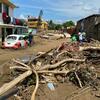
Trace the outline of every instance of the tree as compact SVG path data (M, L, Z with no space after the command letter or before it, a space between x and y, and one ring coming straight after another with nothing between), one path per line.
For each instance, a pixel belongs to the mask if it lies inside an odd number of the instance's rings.
M51 19L49 22L48 20L48 26L49 24L48 29L53 30L58 30L62 29L62 24L58 24L54 23Z
M48 29L53 30L55 30L55 23L51 20L49 21L48 22L48 26L49 24Z
M71 26L75 26L75 23L72 21L68 21L62 24L58 24L54 23L51 19L49 22L48 20L48 26L49 24L48 29L51 30L59 30L63 28L66 28Z
M75 23L72 21L68 21L64 23L63 24L64 29L65 28L73 26L75 26Z
M57 30L61 30L62 29L62 25L60 24L56 24L55 29Z

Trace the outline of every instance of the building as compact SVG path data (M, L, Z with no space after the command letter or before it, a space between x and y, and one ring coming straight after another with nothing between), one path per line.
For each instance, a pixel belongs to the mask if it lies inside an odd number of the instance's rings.
M0 37L3 37L1 38L2 42L3 42L6 36L14 33L16 34L21 33L23 33L23 31L26 31L26 26L24 25L26 25L24 20L19 19L14 17L13 14L14 8L16 8L18 7L9 1L11 0L0 0Z
M82 31L86 32L87 38L92 38L98 40L100 40L100 14L94 14L92 15L91 15L78 21L77 23L76 30L77 32Z
M38 25L37 27L38 23L38 18L30 17L28 17L28 22L27 23L29 28L37 29ZM41 22L40 29L45 30L49 29L48 28L48 23L47 22L42 20Z

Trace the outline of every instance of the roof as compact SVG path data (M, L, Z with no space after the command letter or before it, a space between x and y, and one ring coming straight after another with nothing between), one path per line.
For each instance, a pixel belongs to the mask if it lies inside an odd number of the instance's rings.
M78 21L76 22L80 22L84 20L85 19L87 19L91 17L100 17L100 14L92 14L94 15L90 15L82 19L81 19Z
M12 36L14 36L18 38L21 36L25 37L25 35L21 34L10 34L12 35L8 35L7 37Z
M17 6L10 1L8 0L0 0L0 2L4 3L12 8L17 8Z
M29 23L30 22L38 21L38 17L31 17L33 16L27 18ZM43 19L41 19L42 23L48 24L47 21L46 21ZM30 21L29 22L29 20L30 20Z

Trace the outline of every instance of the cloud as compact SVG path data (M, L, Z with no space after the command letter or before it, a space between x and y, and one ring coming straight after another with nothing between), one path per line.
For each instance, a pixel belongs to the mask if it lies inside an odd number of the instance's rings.
M79 1L80 2L77 2L73 4L72 5L72 6L77 7L79 7L84 5L84 3Z
M97 12L98 9L87 5L86 5L81 9L85 11L91 12L94 13L92 12Z
M54 15L50 17L56 19L56 15L57 16L61 17L62 20L62 17L66 17L67 20L67 17L71 18L71 16L78 16L76 15L81 16L87 14L85 13L89 14L91 10L89 7L84 5L84 7L82 4L78 4L78 6L74 6L71 5L67 7L66 6L62 7L56 7L58 6L54 7L44 7L44 8L41 6L35 6L22 4L18 4L21 8L34 9L34 10L37 9L38 10L43 9L44 12L48 12L50 14L51 12L51 15ZM59 17L58 22L60 19ZM73 10L72 8L73 7Z
M19 18L22 19L28 19L22 14L20 14Z
M30 13L31 15L31 12L37 13L37 11L39 11L41 9L45 12L46 16L45 14L45 18L47 18L47 19L51 17L52 18L56 20L60 20L61 18L61 20L70 19L78 20L78 19L88 15L97 13L99 8L100 0L90 0L92 1L88 0L28 0L30 1L26 0L22 2L24 3L20 3L23 1L21 0L15 0L17 5L21 8L19 9L24 9L22 13L26 13L26 9L28 14Z

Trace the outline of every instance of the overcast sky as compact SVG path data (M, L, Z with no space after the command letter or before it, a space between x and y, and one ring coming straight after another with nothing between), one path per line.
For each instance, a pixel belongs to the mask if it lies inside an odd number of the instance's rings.
M62 22L67 20L71 20L76 21L82 18L92 14L96 14L99 13L100 1L100 0L10 0L18 6L20 7L18 8L16 8L14 12L14 14L16 17L20 17L23 18L29 15L36 16L40 15L39 14L39 12L42 8L43 12L43 19L49 20L51 19L55 21L56 22Z

